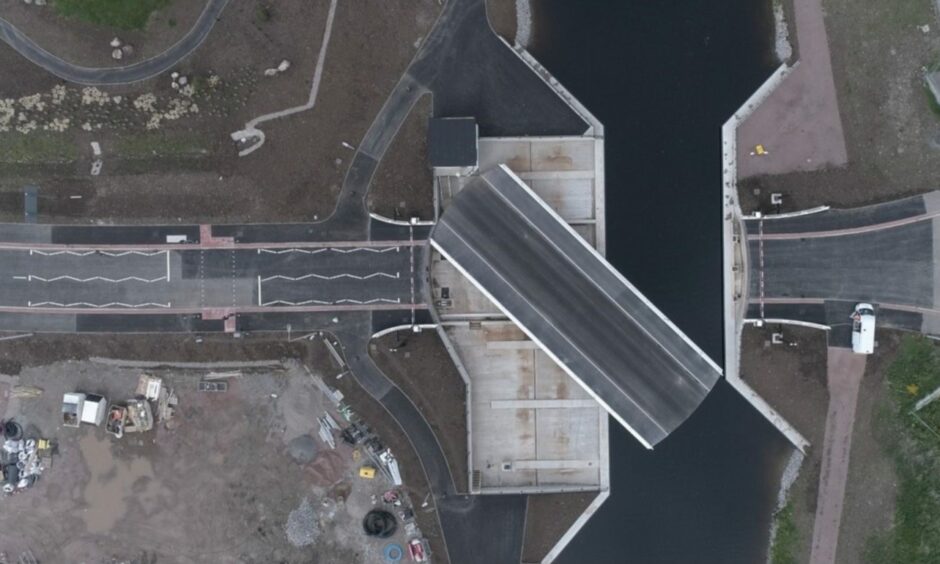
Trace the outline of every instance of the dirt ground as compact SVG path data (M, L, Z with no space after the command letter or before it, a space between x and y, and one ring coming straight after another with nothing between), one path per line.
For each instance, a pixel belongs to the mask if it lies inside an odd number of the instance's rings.
M561 537L597 496L598 492L587 492L583 493L561 493L529 496L526 518L526 526L522 557L522 562L527 563L540 562L557 543Z
M49 51L73 63L84 66L99 67L121 66L138 62L164 51L188 32L206 5L206 1L183 1L177 0L152 14L147 26L141 30L119 30L78 20L59 16L51 3L43 6L21 2L5 2L0 5L0 16L7 20ZM112 58L110 42L115 36L134 47L133 54L119 61Z
M930 0L911 0L902 4L885 3L874 0L823 0L834 78L850 163L845 168L755 178L740 182L740 198L746 212L756 209L771 210L770 193L784 193L784 211L821 205L852 206L882 201L938 188L936 172L940 166L940 116L931 108L923 79L923 69L940 63L940 23ZM925 34L919 26L930 26Z
M434 220L433 197L433 176L428 159L427 140L428 119L432 116L432 98L430 94L426 94L417 102L394 139L374 175L369 195L369 206L372 211L393 219L406 219L417 217L423 220Z
M157 108L165 113L180 93L171 89L168 76L117 88L99 89L111 98L101 103L82 104L83 89L69 86L66 102L53 108L50 92L59 82L6 47L0 47L0 70L19 79L0 86L0 98L12 98L13 126L36 121L37 129L25 134L12 131L4 136L5 150L1 151L0 218L8 220L22 215L22 199L17 195L24 183L40 186L40 222L83 222L95 219L114 222L149 222L177 218L181 221L253 221L308 220L331 213L352 154L342 143L357 144L434 22L441 6L434 0L339 2L316 106L312 110L261 125L268 137L265 146L248 157L238 158L228 135L257 115L306 102L329 5L328 1L273 4L270 21L258 22L256 2L232 2L204 44L178 69L197 87L189 101L199 108L174 119L162 119L158 130L166 139L157 139L142 125L153 115L132 105L142 95L155 94ZM90 140L101 142L104 162L101 176L91 177ZM46 109L26 111L20 97L42 94ZM284 74L269 78L261 72L284 59L293 64ZM71 120L64 132L41 130L55 118ZM22 146L30 135L47 138L40 148ZM57 44L67 53L73 46L73 36L67 34ZM164 175L173 170L171 182Z
M805 437L810 443L798 477L790 489L790 496L798 539L795 553L798 562L808 562L810 553L821 464L820 451L823 441L828 402L828 393L826 385L826 336L824 332L808 328L767 326L760 328L749 326L744 329L742 343L741 374L744 380ZM786 343L796 343L795 346L770 344L772 332L783 332Z
M345 376L341 378L325 378L327 384L342 392L345 400L376 429L380 430L384 429L395 430L382 435L384 442L391 448L400 464L402 475L409 494L414 503L416 520L424 536L428 540L434 561L438 563L449 564L439 521L435 512L435 506L417 453L392 416L352 378ZM422 507L425 502L427 506Z
M820 453L825 427L828 399L826 387L826 337L822 331L786 326L782 328L785 341L798 343L795 347L769 344L771 332L781 330L777 327L745 328L742 349L742 374L745 380L812 443L790 493L798 539L795 555L798 562L807 562L810 554L821 464ZM845 497L836 558L837 564L855 564L863 561L866 542L873 534L889 527L893 517L896 480L893 462L885 451L877 430L877 417L889 400L884 382L885 372L895 357L903 333L882 330L878 332L876 352L868 358L858 400Z
M517 28L517 23L516 4L515 0L486 0L487 15L491 26L496 33L506 39L510 44L514 44Z
M894 462L885 450L883 439L878 434L878 421L880 410L891 408L885 377L886 370L894 360L903 334L896 331L879 331L876 353L869 357L858 401L846 492L836 560L837 564L852 564L863 562L866 543L873 534L888 529L893 521L897 481Z
M20 373L3 377L3 411L40 435L58 440L59 453L34 487L1 500L0 527L4 532L1 550L12 556L30 550L40 562L157 562L384 562L382 551L387 542L406 543L404 526L389 540L369 538L361 530L361 519L391 485L383 479L365 480L357 476L363 458L339 440L335 451L318 439L313 462L300 462L290 455L289 444L298 437L316 435L316 418L328 411L339 421L343 420L298 362L285 362L275 367L242 369L242 376L230 379L228 392L213 394L196 391L196 383L211 369L128 367L97 361L73 360L30 366L32 360L8 350L6 366L14 369L13 359L20 358ZM159 376L179 394L180 402L172 430L158 423L152 431L116 439L96 427L65 428L60 424L61 394L77 390L105 395L113 401L132 396L141 372ZM320 534L314 545L294 546L285 533L291 512L301 507L306 499L311 505ZM37 399L9 399L10 386L15 384L40 387L44 393ZM313 354L323 363L330 362L322 350Z
M43 336L0 342L0 413L14 416L38 434L59 440L60 453L33 488L0 500L5 509L0 514L0 550L14 556L28 549L42 562L234 562L385 562L380 552L388 542L366 537L361 531L361 518L373 505L373 497L391 487L384 479L364 480L357 476L363 457L338 440L334 451L317 439L318 455L310 464L300 464L289 455L288 444L300 435L316 434L316 418L329 409L340 424L343 420L303 368L304 364L329 385L341 382L346 402L375 429L398 456L406 485L420 472L404 438L378 417L352 378L335 379L333 361L321 343L259 340L236 341L226 336ZM59 426L61 394L66 391L100 392L114 400L131 396L142 371L162 377L179 392L178 426L170 431L158 424L154 431L117 440L95 428L72 429ZM222 358L227 362L273 361L276 366L244 368L242 377L230 380L229 392L213 395L195 391L196 382L210 370L168 366L175 362ZM285 527L291 511L297 510L307 497L318 519L322 534L314 547L294 547L286 538ZM45 390L38 400L9 399L10 385L35 385ZM431 508L416 509L416 519L423 534L423 523L437 524ZM139 360L167 362L165 367L128 368L128 364ZM425 488L409 490L416 506L423 501ZM392 541L404 546L404 528L399 521L399 533ZM99 357L124 360L120 363L88 360Z
M370 352L377 365L414 402L421 413L426 417L442 446L459 492L467 492L469 488L466 405L466 390L464 382L436 332L424 331L417 334L403 331L401 335L394 333L374 341Z

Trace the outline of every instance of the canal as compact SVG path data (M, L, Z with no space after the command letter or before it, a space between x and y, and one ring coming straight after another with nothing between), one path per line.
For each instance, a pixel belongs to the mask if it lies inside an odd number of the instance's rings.
M571 92L605 124L608 259L713 358L722 361L721 228L721 125L776 68L773 52L773 20L770 0L532 0L535 21L532 52ZM769 528L780 472L791 449L783 437L722 380L695 414L679 430L650 453L612 421L611 428L612 496L560 557L562 563L725 564L765 562Z

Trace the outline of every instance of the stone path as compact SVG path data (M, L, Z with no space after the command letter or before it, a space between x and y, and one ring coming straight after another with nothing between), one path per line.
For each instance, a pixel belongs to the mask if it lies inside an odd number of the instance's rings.
M827 354L828 372L829 405L823 446L822 461L813 536L810 564L833 564L835 559L843 506L857 402L861 380L864 374L867 356L853 353L850 349L830 347Z
M844 166L847 162L847 153L834 82L821 0L794 0L795 20L800 59L786 78L738 129L737 163L740 179L758 175L817 170L822 168ZM751 154L760 143L768 153L761 156Z

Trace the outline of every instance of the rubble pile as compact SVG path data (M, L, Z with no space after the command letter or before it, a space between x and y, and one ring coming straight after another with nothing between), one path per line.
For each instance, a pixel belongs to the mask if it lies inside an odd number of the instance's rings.
M291 512L288 517L286 528L286 532L288 539L294 546L299 547L307 546L315 543L320 534L317 516L312 505L307 498L304 498L299 507Z

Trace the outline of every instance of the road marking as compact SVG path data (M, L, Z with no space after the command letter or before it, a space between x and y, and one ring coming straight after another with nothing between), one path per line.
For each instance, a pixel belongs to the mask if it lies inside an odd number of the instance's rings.
M401 304L400 298L391 299L385 298L375 298L369 300L347 299L341 299L334 301L328 301L312 299L295 302L284 300L276 300L268 302L262 304L262 307L266 307L279 305L292 306L301 306L313 304L322 305L337 305L346 304L365 305L382 303L391 304Z
M366 280L377 277L384 277L392 279L400 279L400 271L393 274L382 272L376 272L366 275L358 275L347 273L332 275L324 275L311 273L295 277L283 275L273 275L259 279L263 282L274 280L300 281L312 278L323 280L335 280L344 278L348 278L358 280Z
M787 233L776 233L756 235L749 235L747 239L752 240L759 237L764 239L773 240L784 240L818 238L825 238L860 234L869 232L895 228L940 217L940 211L933 212L886 222L858 227L809 232Z
M262 280L260 275L258 275L257 278L257 283L258 305L261 306L263 305L262 300Z
M151 251L145 251L131 250L118 252L103 250L89 250L81 251L69 250L47 251L36 249L29 249L30 256L34 254L44 256L70 255L77 256L102 255L112 257L120 257L129 255L150 256L155 256L170 252L165 250Z
M133 276L116 279L98 276L86 278L79 278L68 275L62 275L51 278L47 278L36 275L30 274L25 278L29 281L37 281L46 283L50 283L65 280L83 283L99 281L111 283L120 283L132 281L146 283L153 283L166 280L165 275L154 279L149 279Z
M165 251L166 257L166 281L169 283L171 280L171 272L170 253L169 251Z
M411 298L410 303L415 303L415 257L414 246L410 245L410 286ZM409 226L409 240L413 242L414 240L414 231L413 226ZM414 327L416 320L416 314L413 308L412 310L412 324Z
M765 316L764 300L765 296L765 282L764 259L763 219L759 223L759 232L760 236L759 245L759 285L760 307L760 316L763 320Z
M305 249L303 248L269 249L263 248L257 250L259 254L263 253L274 254L286 254L290 253L313 254L317 254L325 252L332 252L348 254L362 251L376 253L383 253L401 250L399 246L392 246L383 248L361 247L347 249L330 247L332 248Z
M171 308L171 303L164 304L151 302L136 304L129 304L121 302L112 302L105 304L95 304L87 302L76 302L67 304L56 302L47 301L41 302L36 302L28 301L28 307L32 308L45 307L71 308L80 307L86 307L99 309L115 307L128 308L144 308L148 307L167 308Z

